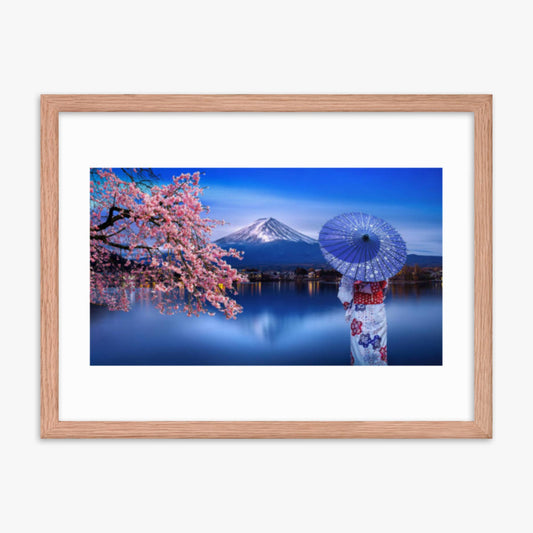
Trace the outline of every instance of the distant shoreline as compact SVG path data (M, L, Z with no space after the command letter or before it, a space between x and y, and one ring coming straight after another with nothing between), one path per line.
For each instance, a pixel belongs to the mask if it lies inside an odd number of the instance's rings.
M333 280L323 280L317 279L302 278L298 279L276 279L254 280L246 281L240 283L245 284L268 283L309 283L334 284L338 285L340 282L340 280L335 281ZM389 280L389 283L393 285L406 285L425 284L442 283L442 280L435 280L427 279L425 280Z

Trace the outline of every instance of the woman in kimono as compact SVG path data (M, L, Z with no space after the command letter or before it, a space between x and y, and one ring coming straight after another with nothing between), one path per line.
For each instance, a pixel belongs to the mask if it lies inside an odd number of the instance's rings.
M355 281L343 276L340 283L338 297L346 310L345 317L350 327L351 365L387 365L387 325L384 299L388 284L386 280L375 282L367 282Z

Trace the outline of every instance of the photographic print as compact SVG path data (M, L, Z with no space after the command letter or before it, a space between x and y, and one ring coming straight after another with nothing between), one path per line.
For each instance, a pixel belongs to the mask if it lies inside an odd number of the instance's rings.
M90 365L349 365L357 366L442 365L442 168L204 168L90 168Z

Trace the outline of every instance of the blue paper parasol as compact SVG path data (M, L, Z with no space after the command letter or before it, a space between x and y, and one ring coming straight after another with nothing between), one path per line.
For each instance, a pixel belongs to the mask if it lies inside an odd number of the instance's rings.
M406 244L396 229L382 219L363 213L347 213L338 216L326 222L319 233L319 241L322 252L329 264L340 273L352 279L368 282L384 280L393 276L401 270L406 260Z

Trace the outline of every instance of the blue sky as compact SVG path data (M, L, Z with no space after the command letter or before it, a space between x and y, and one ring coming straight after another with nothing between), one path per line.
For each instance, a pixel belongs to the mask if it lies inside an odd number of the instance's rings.
M221 237L264 217L273 217L307 235L316 238L322 226L328 219L345 212L358 211L368 213L386 220L398 230L406 242L409 253L432 255L442 255L442 169L438 168L191 168L153 169L160 177L162 183L168 182L174 176L182 173L200 171L202 175L200 185L206 188L202 201L211 207L210 217L226 220L229 224L216 229L213 239Z

